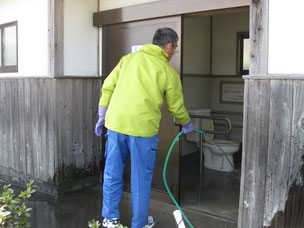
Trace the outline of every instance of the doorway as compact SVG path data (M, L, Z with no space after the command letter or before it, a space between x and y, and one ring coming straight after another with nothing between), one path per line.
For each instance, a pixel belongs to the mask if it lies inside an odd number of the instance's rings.
M188 110L195 109L209 109L211 116L230 118L232 125L232 131L226 135L215 135L215 138L234 140L242 143L242 134L243 102L237 93L242 91L243 80L238 70L239 51L237 37L238 32L249 32L249 9L240 10L219 11L212 13L170 17L103 26L102 36L103 47L102 56L103 75L108 75L122 56L136 49L141 45L152 42L152 38L156 29L160 27L170 27L177 31L180 40L178 45L181 49L170 62L182 78L183 84L185 103ZM205 168L200 172L201 165L199 147L196 142L183 137L175 146L169 161L167 173L168 184L175 197L182 207L235 222L237 222L240 185L240 180L239 176L241 168L241 149L234 154L233 159L236 172L222 172ZM163 105L157 161L154 171L152 187L152 198L171 203L172 202L165 189L162 178L162 172L166 156L171 143L179 131L179 127L174 126L172 118ZM129 181L130 171L129 166L127 165L124 178L125 182L125 190L129 191L130 179ZM214 122L215 131L224 131L225 124Z
M240 53L238 38L238 33L245 33L249 31L249 10L241 12L228 12L222 11L212 15L192 15L184 17L183 26L183 68L183 87L184 91L185 105L189 111L205 110L206 115L217 118L228 118L233 128L229 134L215 134L212 136L216 139L232 140L240 143L239 149L233 154L234 167L235 171L224 171L212 169L204 167L204 152L201 161L200 146L200 137L194 135L199 133L191 133L192 135L184 137L181 145L180 170L180 203L182 207L236 222L238 217L238 212L240 188L241 159L242 149L243 95L244 83L238 69L239 65ZM223 133L227 130L227 124L219 120L214 119L213 122L214 127L213 131ZM203 129L204 124L196 119L192 119L196 128ZM203 168L200 173L201 163Z

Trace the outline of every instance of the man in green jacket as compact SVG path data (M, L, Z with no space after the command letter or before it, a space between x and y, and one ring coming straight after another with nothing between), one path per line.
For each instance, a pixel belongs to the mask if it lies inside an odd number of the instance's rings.
M169 62L173 55L177 46L178 37L175 31L169 28L160 28L154 33L153 44L146 44L136 53L131 53L123 57L104 82L102 88L102 94L99 104L99 119L95 128L96 135L101 136L103 124L108 130L106 136L107 140L105 157L106 158L103 187L103 207L102 211L103 221L103 227L113 228L119 224L119 207L123 186L123 173L127 158L131 155L131 200L133 216L132 223L132 228L149 228L154 226L155 222L152 216L148 216L153 171L156 159L159 126L161 117L161 107L165 97L168 110L173 117L181 124L185 134L193 131L192 123L184 104L181 81L179 76Z

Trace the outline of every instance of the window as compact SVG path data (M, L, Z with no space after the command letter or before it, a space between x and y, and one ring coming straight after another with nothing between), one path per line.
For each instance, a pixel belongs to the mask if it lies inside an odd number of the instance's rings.
M237 74L241 75L245 75L249 74L249 56L250 44L249 33L247 32L241 32L237 33Z
M18 61L17 32L17 22L10 22L12 23L1 24L0 27L0 73L9 72L18 72Z

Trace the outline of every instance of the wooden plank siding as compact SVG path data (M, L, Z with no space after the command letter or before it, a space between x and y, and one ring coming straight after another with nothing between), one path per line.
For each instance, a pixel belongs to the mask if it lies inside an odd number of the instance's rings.
M264 205L264 225L269 225L274 215L277 211L284 210L285 203L287 199L289 176L289 169L291 149L290 146L292 122L293 103L292 101L293 97L292 90L292 80L272 80L270 83L270 95L269 125L268 152L267 163L265 192L266 192Z
M56 78L38 79L0 79L0 171L1 177L9 173L16 172L24 176L24 181L33 178L39 182L44 183L59 185L72 182L81 178L97 175L99 175L101 158L101 138L94 135L94 127L98 117L97 112L100 93L101 80L97 79L87 79L83 78L77 79ZM15 178L11 182L19 184L23 184L21 179Z
M258 212L264 209L265 187L265 175L267 164L268 133L269 127L268 117L269 109L269 98L270 84L263 81L245 81L248 95L244 103L247 115L243 118L247 120L243 124L245 131L246 138L243 139L243 152L243 156L242 177L239 215L241 215L242 220L238 227L249 227L248 224L256 224L252 227L262 227L263 214Z
M244 121L242 173L238 228L297 228L304 227L304 128L304 106L303 102L304 92L304 80L296 75L268 75L269 15L269 0L251 0L250 9L250 75L245 77Z
M304 117L304 107L302 99L304 95L304 80L259 80L247 79L248 88L245 102L247 117L245 122L247 130L244 135L244 148L242 185L241 186L242 192L240 200L239 221L238 227L244 227L248 228L259 227L283 228L288 227L296 228L300 227L304 227L304 158L304 123L301 122Z
M268 49L269 35L268 31L269 23L269 5L268 0L251 0L250 9L250 62L249 60L250 68L250 75L266 75L268 72Z
M293 88L290 95L292 95L288 99L292 106L292 112L288 113L289 109L285 107L283 112L289 117L284 121L285 127L283 123L280 124L285 131L284 138L276 141L280 149L282 155L278 159L276 170L277 172L271 180L276 184L273 196L272 211L266 211L265 216L269 216L270 219L264 227L277 227L275 228L288 227L297 228L304 227L304 149L304 124L302 121L304 117L304 107L302 98L304 94L304 80L294 80L292 83ZM285 141L286 145L281 144Z
M49 53L48 70L50 76L60 77L64 72L64 15L64 0L49 0L48 3L48 37L49 37L48 41Z

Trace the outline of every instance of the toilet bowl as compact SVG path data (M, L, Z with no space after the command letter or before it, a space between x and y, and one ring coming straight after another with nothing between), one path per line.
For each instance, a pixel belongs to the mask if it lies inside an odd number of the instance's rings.
M240 147L240 143L236 141L225 140L217 139L213 139L214 143L210 142L205 142L203 143L204 163L204 167L209 169L226 172L231 172L235 169L234 168L233 154L237 152L238 151ZM223 153L224 151L225 155Z
M202 149L204 156L204 167L209 169L226 172L232 172L234 169L233 154L237 152L240 147L240 143L236 141L227 140L219 139L214 139L214 134L207 134L207 136L204 135L204 141ZM214 131L214 125L212 119L204 119L192 118L192 121L194 128L198 129ZM196 115L211 116L211 109L189 109L189 115ZM200 146L200 136L196 133L186 134L186 139L189 141L194 141L199 148Z

